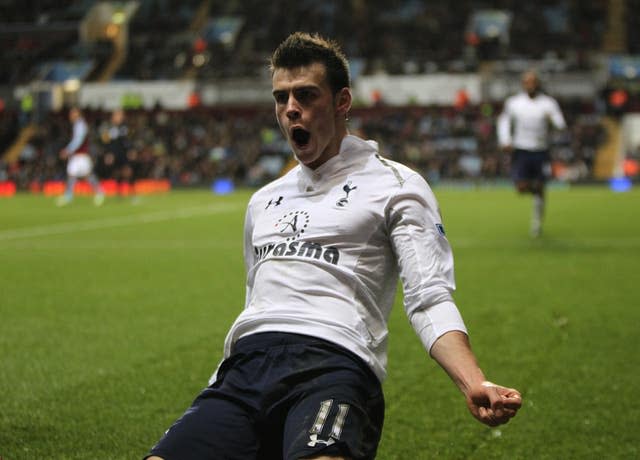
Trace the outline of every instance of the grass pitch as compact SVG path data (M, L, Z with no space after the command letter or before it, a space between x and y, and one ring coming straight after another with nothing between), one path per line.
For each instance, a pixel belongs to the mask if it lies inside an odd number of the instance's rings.
M5 460L38 459L140 459L201 389L220 359L224 335L243 305L244 273L241 251L242 222L249 191L218 197L207 191L175 191L166 195L145 197L138 206L112 198L100 209L81 196L70 207L56 208L51 198L21 194L0 201L0 456ZM505 188L467 190L435 188L456 260L457 300L471 334L472 344L489 379L521 389L525 405L512 423L494 430L479 424L468 414L463 399L448 378L423 351L401 308L400 295L390 323L389 377L385 383L387 415L378 459L626 459L639 457L640 408L635 397L640 384L640 353L637 348L640 322L640 190L616 194L604 188L550 189L545 234L535 241L527 236L531 200Z

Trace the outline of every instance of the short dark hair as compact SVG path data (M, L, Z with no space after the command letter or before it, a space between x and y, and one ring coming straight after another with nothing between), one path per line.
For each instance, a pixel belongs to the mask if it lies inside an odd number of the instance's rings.
M338 93L342 88L350 87L350 77L348 61L337 42L324 38L317 34L311 34L303 32L295 32L287 37L277 48L272 55L269 67L273 76L274 71L279 68L289 69L302 66L307 66L317 62L323 64L326 69L327 79L334 95Z

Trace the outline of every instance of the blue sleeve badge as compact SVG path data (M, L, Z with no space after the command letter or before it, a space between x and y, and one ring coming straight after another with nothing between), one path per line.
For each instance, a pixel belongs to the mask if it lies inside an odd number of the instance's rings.
M446 236L445 230L443 224L439 223L436 223L435 225L440 235L444 237L445 236Z

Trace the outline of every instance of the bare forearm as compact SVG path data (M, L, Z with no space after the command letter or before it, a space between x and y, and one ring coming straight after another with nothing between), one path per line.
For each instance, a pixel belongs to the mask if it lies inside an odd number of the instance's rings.
M487 381L484 374L478 365L476 358L471 349L467 335L458 331L451 331L439 337L430 350L431 355L449 375L464 395L468 409L477 420L490 426L496 426L509 421L517 412L521 406L522 400L520 393L514 389L501 386Z
M471 348L467 335L458 331L451 331L439 337L432 347L430 351L432 358L443 368L458 387L465 395L469 394L471 389L485 381L485 377L477 362L476 358Z

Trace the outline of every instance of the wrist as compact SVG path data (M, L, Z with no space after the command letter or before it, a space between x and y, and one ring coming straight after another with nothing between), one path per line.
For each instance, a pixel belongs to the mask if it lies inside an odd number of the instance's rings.
M476 368L474 372L461 378L459 382L457 382L460 390L467 397L472 394L478 391L478 387L483 387L494 386L494 384L488 381L480 368Z

